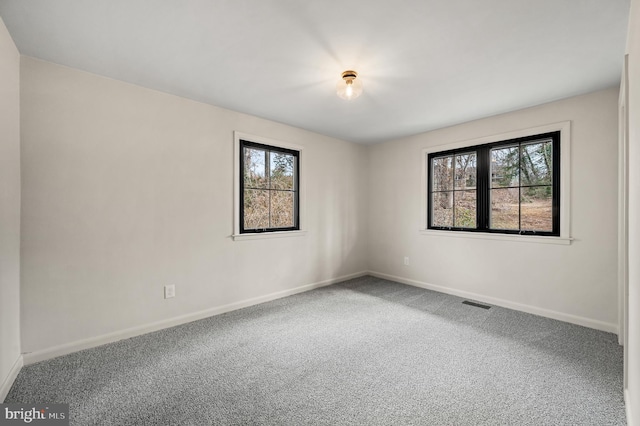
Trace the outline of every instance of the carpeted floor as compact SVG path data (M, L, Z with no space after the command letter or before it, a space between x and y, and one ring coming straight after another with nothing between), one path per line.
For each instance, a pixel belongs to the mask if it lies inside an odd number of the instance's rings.
M622 391L622 352L615 335L498 307L487 310L460 303L464 299L370 277L362 278L54 359L23 368L5 402L43 403L70 402L71 425L374 425L622 425L626 424Z

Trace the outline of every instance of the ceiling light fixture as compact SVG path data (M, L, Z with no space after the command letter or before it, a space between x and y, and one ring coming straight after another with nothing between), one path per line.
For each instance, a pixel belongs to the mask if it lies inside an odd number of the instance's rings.
M362 82L359 80L357 80L357 72L352 70L347 70L342 73L342 77L339 81L336 86L337 95L342 99L349 100L357 98L362 93L363 89Z

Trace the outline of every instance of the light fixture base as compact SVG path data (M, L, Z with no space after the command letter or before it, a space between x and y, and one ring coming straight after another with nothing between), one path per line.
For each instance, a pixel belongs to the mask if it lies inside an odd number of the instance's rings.
M347 70L342 73L342 77L344 80L348 80L348 79L352 80L356 78L357 78L357 72L352 70Z

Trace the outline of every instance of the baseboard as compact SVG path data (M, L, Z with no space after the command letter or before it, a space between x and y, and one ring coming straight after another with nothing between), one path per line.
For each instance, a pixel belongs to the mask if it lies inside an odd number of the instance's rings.
M24 364L28 365L71 353L95 347L144 334L179 325L236 310L319 288L366 275L366 271L347 275L277 292L203 310L140 326L130 328L98 336L80 340L28 353L23 353Z
M456 296L475 300L490 304L520 311L545 317L579 325L599 330L618 334L618 325L614 323L609 323L542 308L478 294L466 291L432 284L373 271L369 271L369 275L376 277L427 289L449 294Z
M9 372L6 378L0 386L0 402L3 402L8 394L15 380L24 364L23 356L21 354L15 362Z
M626 413L627 422L627 426L638 426L634 422L632 418L631 405L628 389L624 389L624 397Z

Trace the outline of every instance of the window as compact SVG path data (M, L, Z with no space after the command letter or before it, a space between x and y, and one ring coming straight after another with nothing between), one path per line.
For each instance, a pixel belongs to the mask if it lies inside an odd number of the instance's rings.
M239 180L240 186L239 207L239 230L240 234L267 232L299 230L299 162L300 152L296 150L253 142L247 140L239 139Z
M547 133L443 151L429 153L427 157L428 166L427 229L550 236L560 236L560 130Z

